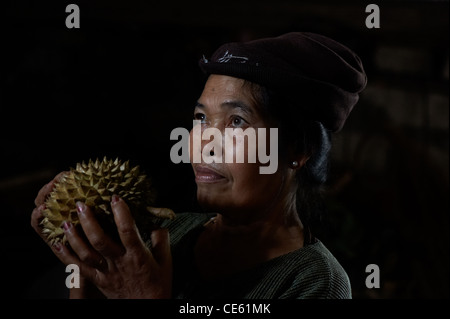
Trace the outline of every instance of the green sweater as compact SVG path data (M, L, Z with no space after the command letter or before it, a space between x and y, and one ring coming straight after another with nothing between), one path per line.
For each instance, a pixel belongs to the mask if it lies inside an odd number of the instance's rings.
M213 282L206 282L202 281L196 270L193 261L193 248L204 224L214 215L194 213L180 213L174 221L165 221L160 226L168 228L170 234L174 268L174 283L173 292L176 299L210 299L231 298L254 299L320 299L351 299L351 289L349 279L344 269L326 247L318 240L300 249L278 257L263 263L253 268Z

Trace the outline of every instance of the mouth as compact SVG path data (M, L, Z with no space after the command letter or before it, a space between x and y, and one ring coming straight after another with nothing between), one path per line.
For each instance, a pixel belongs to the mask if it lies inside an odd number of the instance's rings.
M220 182L226 180L226 178L215 170L212 169L204 166L196 166L194 167L195 177L195 181L198 183L213 183Z

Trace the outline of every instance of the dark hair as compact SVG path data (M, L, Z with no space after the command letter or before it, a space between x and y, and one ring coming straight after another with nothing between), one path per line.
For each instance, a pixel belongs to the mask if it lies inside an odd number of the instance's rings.
M266 118L279 128L279 147L280 157L285 160L289 160L288 155L289 149L296 154L303 154L310 157L306 163L297 173L297 212L305 228L305 242L309 242L312 238L312 233L318 230L326 212L323 195L324 185L327 179L329 167L329 156L331 148L331 132L324 127L320 122L309 119L301 110L305 108L297 104L309 102L300 100L296 102L287 100L282 94L251 82L245 81L244 85L249 86L256 104L261 110Z

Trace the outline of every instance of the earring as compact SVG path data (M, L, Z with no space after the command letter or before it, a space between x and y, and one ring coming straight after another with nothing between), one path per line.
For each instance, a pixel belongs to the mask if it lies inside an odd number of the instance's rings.
M292 161L291 163L291 167L295 169L297 168L299 164L298 161Z

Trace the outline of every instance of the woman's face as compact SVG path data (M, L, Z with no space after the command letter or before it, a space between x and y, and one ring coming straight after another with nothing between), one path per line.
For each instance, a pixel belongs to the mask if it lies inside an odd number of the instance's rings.
M190 133L191 139L190 158L196 178L198 202L206 209L246 220L255 218L254 214L260 215L269 210L278 201L283 192L284 181L282 172L283 168L280 164L275 174L260 174L260 164L256 155L256 163L249 163L248 158L249 151L247 142L244 142L244 163L236 163L235 158L232 163L225 163L225 153L235 152L243 143L234 138L232 143L225 144L226 134L226 128L235 129L240 128L244 131L248 128L254 128L256 132L256 141L258 141L258 128L268 128L268 123L263 117L250 91L249 86L243 86L244 80L220 75L211 75L206 83L203 91L194 110L194 119L201 122L201 133L208 128L215 128L222 133L222 146L215 138L209 138L197 144L199 149L195 149L193 138L195 127ZM196 151L203 151L203 156L200 163L194 163L192 154ZM269 148L270 133L268 129L266 133L266 154L275 151ZM205 158L216 159L222 154L222 163L205 163ZM258 142L254 150L258 153Z

